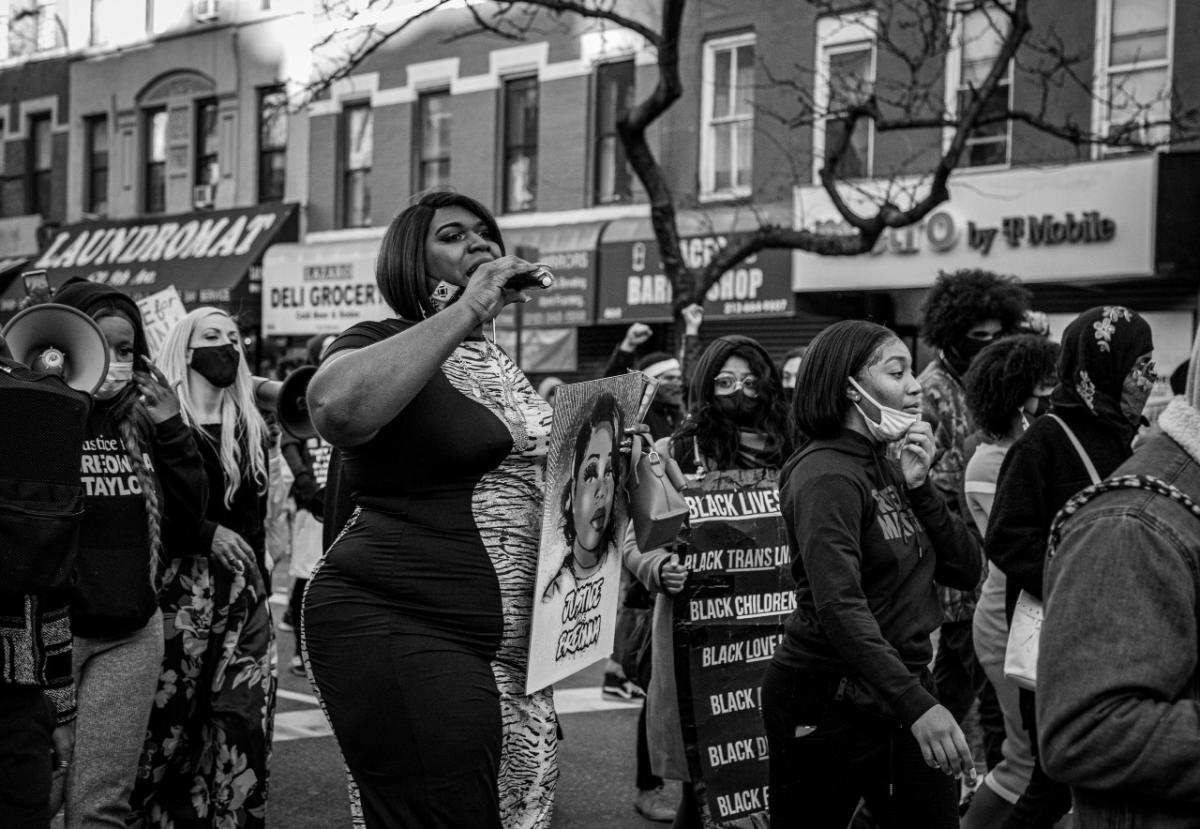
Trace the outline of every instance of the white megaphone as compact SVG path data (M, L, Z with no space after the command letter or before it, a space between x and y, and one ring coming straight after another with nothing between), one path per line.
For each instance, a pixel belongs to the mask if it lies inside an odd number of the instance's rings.
M284 380L278 381L256 376L251 377L256 405L261 409L275 412L280 426L292 436L302 440L314 437L317 433L308 411L306 399L306 390L317 370L315 366L302 366L288 374Z
M29 307L17 314L0 332L10 351L14 360L37 372L58 375L71 388L90 394L94 393L106 379L109 361L107 340L99 327L90 316L72 307L55 303L41 303Z

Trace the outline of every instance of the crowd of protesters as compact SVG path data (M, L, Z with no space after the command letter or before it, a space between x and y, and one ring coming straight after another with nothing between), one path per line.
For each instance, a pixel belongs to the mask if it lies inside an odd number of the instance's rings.
M275 629L269 608L274 553L287 555L295 582L282 628L297 633L292 672L310 679L350 772L352 812L366 827L549 827L557 788L559 726L551 689L526 694L525 677L556 377L533 384L487 334L487 323L528 293L508 283L536 265L509 253L491 212L463 194L430 193L395 218L382 240L376 280L395 316L310 342L308 403L319 438L289 439L259 409L237 322L219 308L198 308L176 325L152 361L137 307L122 291L74 280L54 297L94 319L108 344L108 375L91 398L83 463L113 478L88 487L72 574L59 588L0 596L0 826L42 828L61 805L66 827L266 826L276 675ZM1156 378L1152 326L1134 310L1114 305L1085 310L1053 341L1018 280L978 270L941 274L925 300L922 335L933 357L919 374L912 344L873 321L843 321L776 357L744 335L703 341L701 308L689 307L677 353L650 349L651 328L631 325L603 374L639 370L659 384L642 427L663 455L693 478L718 472L777 481L796 603L762 679L761 714L770 752L770 820L777 827L1076 827L1200 825L1200 370L1179 369L1175 399L1144 419ZM673 597L687 585L686 541L641 551L630 532L616 540L626 572L616 650L605 671L604 694L645 699L629 753L633 808L648 819L700 828L700 790L686 756L672 634ZM1005 671L1009 627L1019 600L1045 607L1035 691L1018 685Z

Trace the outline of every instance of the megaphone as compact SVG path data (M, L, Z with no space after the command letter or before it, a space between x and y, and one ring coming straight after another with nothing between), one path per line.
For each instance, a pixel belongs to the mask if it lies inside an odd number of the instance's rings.
M256 403L260 409L274 411L282 428L295 438L303 440L316 436L317 433L308 412L306 397L307 388L317 370L315 366L303 366L291 372L282 382L256 376L252 377L253 391Z
M107 340L99 327L91 317L75 308L57 303L41 303L29 307L17 314L0 332L10 351L13 359L34 371L60 376L69 387L92 395L106 379L109 361Z

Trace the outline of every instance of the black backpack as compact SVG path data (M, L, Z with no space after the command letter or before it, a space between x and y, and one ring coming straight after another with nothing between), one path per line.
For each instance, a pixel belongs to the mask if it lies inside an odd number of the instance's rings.
M31 371L19 363L0 357L0 593L35 593L64 585L73 569L85 499L81 477L81 456L91 404L90 396L69 387L59 377Z

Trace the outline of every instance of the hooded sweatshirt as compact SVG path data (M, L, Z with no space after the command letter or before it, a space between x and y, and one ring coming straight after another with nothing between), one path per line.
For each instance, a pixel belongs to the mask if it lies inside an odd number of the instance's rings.
M883 447L846 428L834 439L810 441L788 461L781 474L781 509L789 533L792 572L797 584L797 608L785 623L785 635L774 656L776 663L825 679L847 678L866 687L880 709L909 726L938 702L919 680L932 655L929 636L942 623L942 611L934 582L967 590L979 582L983 559L978 542L960 518L950 512L931 481L909 490L898 464L883 454Z
M95 400L88 423L81 462L85 501L78 554L70 592L71 622L73 635L91 637L117 637L143 628L156 609L156 590L151 581L146 499L113 411L138 392L132 383L110 400ZM142 448L155 481L160 514L160 537L164 550L190 548L198 531L206 502L207 484L200 455L189 431L178 414L152 427L151 437ZM80 280L66 283L54 300L90 314L100 305L112 304L133 315L136 352L143 357L148 353L137 307L129 297L109 287Z

